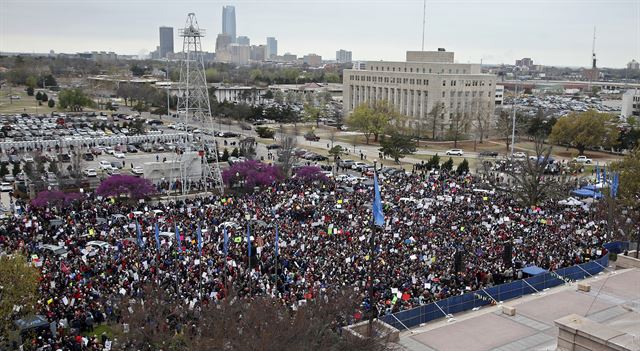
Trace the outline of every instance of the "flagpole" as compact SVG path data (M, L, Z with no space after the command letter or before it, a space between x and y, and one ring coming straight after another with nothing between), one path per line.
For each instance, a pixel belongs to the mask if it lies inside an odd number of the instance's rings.
M369 252L370 257L369 278L369 293L368 291L370 305L369 314L368 333L369 337L373 337L373 320L377 317L374 313L374 309L375 303L374 304L373 279L373 274L375 267L375 261L374 257L375 249L375 236L376 228L375 213L373 213L371 224L371 232ZM374 180L377 180L377 160L374 160ZM374 204L375 202L375 188L376 184L374 182Z

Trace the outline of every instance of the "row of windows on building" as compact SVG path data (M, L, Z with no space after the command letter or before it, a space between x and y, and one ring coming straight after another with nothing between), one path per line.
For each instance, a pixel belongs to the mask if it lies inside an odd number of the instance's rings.
M362 86L358 86L350 85L351 91L360 89L375 92L377 89L380 95L383 93L387 95L389 94L389 90L393 91L396 90L400 90L405 92L405 95L408 91L413 96L414 92L419 95L423 94L428 97L428 91L413 90L403 89L394 89L375 87ZM453 98L457 96L458 98L467 97L472 97L472 98L485 96L485 94L485 92L481 90L477 91L460 91L451 90L449 93L449 97ZM486 95L488 98L492 98L492 91L487 91ZM441 94L444 99L447 96L446 91L442 91Z
M350 75L350 81L363 81L377 83L405 84L416 85L420 85L429 86L429 79L404 78L388 77L368 76ZM492 86L492 81L476 80L449 80L449 86L458 86L458 84L466 86L486 86L484 85ZM447 86L447 80L442 80L442 86Z
M412 73L445 73L445 69L443 68L440 69L440 72L436 72L431 68L418 68L408 67L410 68L404 67L402 70L399 66L396 71L396 67L384 66L375 66L375 71L405 72ZM466 69L448 69L448 74L460 74L460 73L464 74L468 73Z

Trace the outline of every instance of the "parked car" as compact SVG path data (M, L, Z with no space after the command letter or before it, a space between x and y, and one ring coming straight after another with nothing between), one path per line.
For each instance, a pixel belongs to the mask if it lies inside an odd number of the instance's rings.
M574 162L581 163L590 164L592 163L592 159L585 157L587 156L582 155L573 159Z
M127 152L132 153L137 153L138 151L138 150L135 146L131 145L127 145L126 150Z
M513 154L513 158L516 159L526 159L526 154L523 152L516 152Z
M479 154L480 157L496 157L498 156L498 152L494 151L481 151Z
M30 155L25 155L23 158L23 160L25 163L30 162L34 162L34 158Z
M3 192L9 192L13 190L13 186L12 183L7 182L3 182L1 183L0 184L0 191Z
M142 167L136 166L131 169L131 172L133 175L140 176L144 174L144 169Z
M9 174L8 174L4 176L3 179L6 182L13 182L15 181L15 177L13 175Z
M114 151L113 156L117 158L122 159L126 157L124 153L120 152L115 152Z
M446 155L452 155L459 156L463 156L464 154L463 150L459 149L451 149L446 151Z
M95 159L93 154L91 153L86 153L83 155L83 159L86 161L93 161Z
M83 171L83 174L87 177L97 177L97 173L95 169L90 168Z
M100 160L99 166L101 170L108 170L112 168L111 163L108 161L102 160L101 162Z
M124 167L123 164L123 162L117 161L111 161L110 164L111 168L116 169L120 169Z
M9 155L9 162L15 165L20 163L21 162L19 157L16 155Z
M280 145L276 144L271 144L266 146L266 148L269 150L279 149L280 147Z
M304 136L305 140L312 141L319 141L320 139L321 138L311 132L310 133L306 133Z
M67 163L71 162L71 158L69 154L59 154L58 156L58 160L63 163Z

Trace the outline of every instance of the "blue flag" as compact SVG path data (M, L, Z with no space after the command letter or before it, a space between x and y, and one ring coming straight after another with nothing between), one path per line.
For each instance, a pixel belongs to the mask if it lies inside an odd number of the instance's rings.
M199 255L202 256L202 237L201 228L200 224L198 224L197 231L197 235L198 245Z
M595 170L597 183L600 183L600 174L598 162L597 161Z
M251 236L249 223L247 223L247 236L248 250L248 254L250 258L252 250L251 245Z
M157 246L157 250L160 251L160 247L159 230L158 224L156 221L155 226L155 238Z
M137 240L138 244L138 246L142 248L144 246L143 243L141 230L139 224L139 223L136 219Z
M182 250L181 246L181 242L179 230L178 226L176 224L175 229L175 233L177 244L177 248L180 253Z
M618 173L614 173L613 178L613 180L611 188L612 197L615 198L617 197L618 190L619 184L619 175Z
M276 222L275 227L275 255L278 256L279 252L279 238L278 225Z
M603 178L603 182L606 184L608 182L606 170L606 166L603 166L602 173Z
M226 227L224 228L223 229L223 239L224 237L223 249L225 257L225 259L228 255L228 240L229 240L227 231Z
M376 172L374 172L374 198L372 210L373 212L373 221L376 226L384 226L384 216L381 202L381 198L379 186Z

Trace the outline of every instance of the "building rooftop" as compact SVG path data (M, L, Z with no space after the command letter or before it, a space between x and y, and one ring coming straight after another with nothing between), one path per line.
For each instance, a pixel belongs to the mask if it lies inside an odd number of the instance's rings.
M515 307L516 311L515 317L502 314L500 306L485 307L480 310L454 315L454 321L439 320L408 331L402 332L399 343L406 350L416 351L453 350L556 350L558 330L553 321L571 314L583 315L590 320L632 335L635 343L633 350L640 350L640 269L633 269L614 271L608 270L598 275L580 282L591 284L591 290L587 292L577 291L577 283L567 284L540 293L504 302L504 305Z

